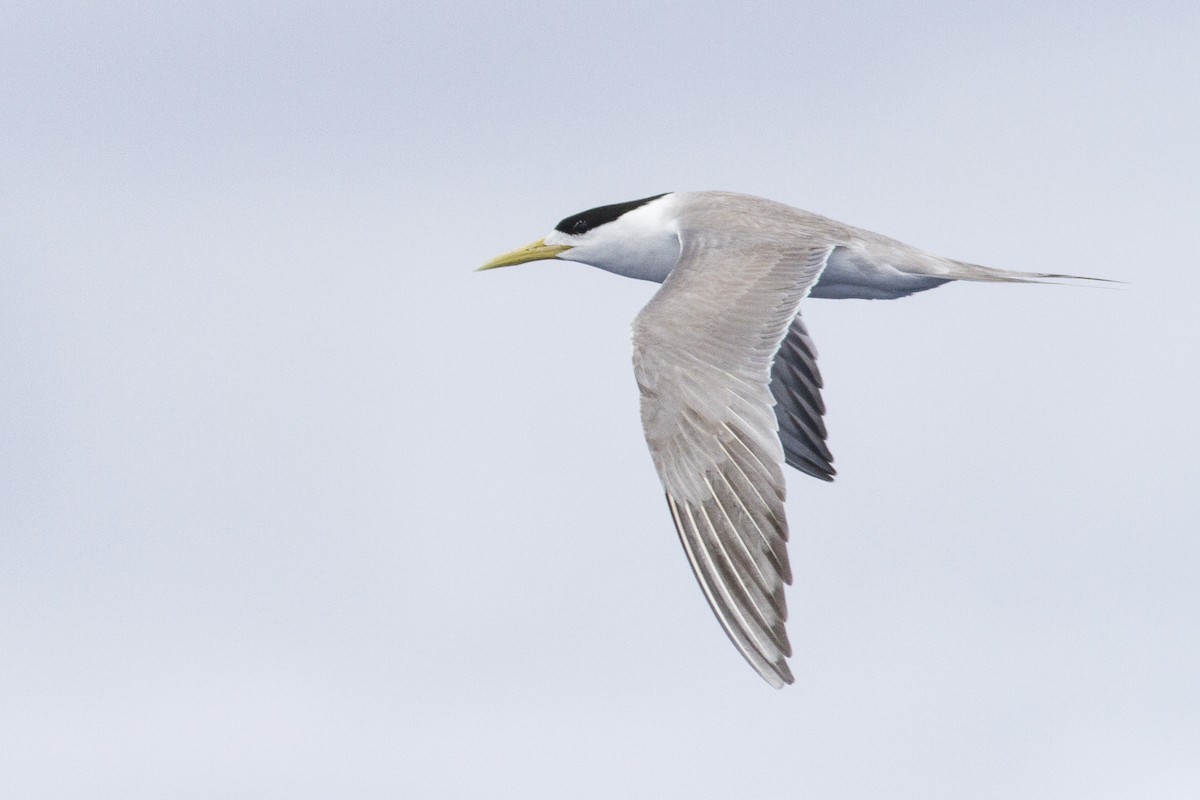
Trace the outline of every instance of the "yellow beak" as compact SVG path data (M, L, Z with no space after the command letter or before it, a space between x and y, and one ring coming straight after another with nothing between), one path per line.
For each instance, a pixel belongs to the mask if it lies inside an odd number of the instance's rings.
M533 243L500 256L479 267L477 271L486 270L534 261L554 258L564 251L571 249L571 245L559 245L547 244L541 239Z

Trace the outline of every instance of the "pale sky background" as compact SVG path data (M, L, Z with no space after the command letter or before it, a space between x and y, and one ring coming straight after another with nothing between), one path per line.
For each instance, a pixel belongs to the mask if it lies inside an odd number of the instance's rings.
M0 788L10 798L960 798L1200 798L1200 3L337 3L38 3L0 7ZM569 212L671 190L721 188L772 197L957 258L1004 268L1074 272L1130 282L1123 290L957 284L898 302L808 301L805 312L820 350L838 480L829 486L791 471L793 687L774 692L737 656L704 603L676 539L640 430L627 327L655 287L564 262L475 274L477 264L543 234Z

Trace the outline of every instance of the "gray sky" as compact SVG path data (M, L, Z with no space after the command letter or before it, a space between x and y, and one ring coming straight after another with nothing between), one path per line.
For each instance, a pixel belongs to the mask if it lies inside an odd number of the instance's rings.
M1200 795L1200 448L1197 297L1200 293L1200 4L1174 3L803 4L299 3L40 3L0 9L0 786L20 798L320 798L329 797L1194 798ZM837 483L791 474L793 688L773 692L743 663L710 614L681 554L639 427L627 325L655 287L563 262L474 275L475 265L545 233L568 212L669 190L715 188L760 194L881 232L940 254L1004 268L1074 272L1129 281L1126 290L955 285L897 302L809 301L805 312L821 352Z

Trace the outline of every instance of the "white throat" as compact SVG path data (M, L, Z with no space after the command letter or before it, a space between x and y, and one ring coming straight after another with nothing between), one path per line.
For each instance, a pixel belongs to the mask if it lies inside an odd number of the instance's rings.
M548 244L570 245L571 249L560 254L558 258L587 264L622 276L662 283L678 261L680 254L680 244L676 222L679 200L672 192L645 204L583 234L574 235L555 230L543 240Z

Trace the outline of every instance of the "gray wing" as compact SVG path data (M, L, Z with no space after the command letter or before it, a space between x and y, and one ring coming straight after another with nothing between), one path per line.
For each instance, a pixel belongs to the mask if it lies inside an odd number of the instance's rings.
M803 297L821 271L830 249L799 243L795 247L751 246L702 235L686 237L681 233L682 251L679 263L634 324L634 367L641 394L641 411L646 436L680 538L696 578L718 620L739 651L764 679L777 688L794 681L785 659L792 653L785 629L787 612L783 586L792 580L786 549L788 532L785 514L784 453L777 432L770 385L771 364Z
M831 482L837 473L832 464L833 458L825 442L827 434L823 419L825 408L821 394L823 383L817 364L817 352L799 313L793 321L775 359L772 371L770 389L776 401L775 412L787 464L809 475Z

